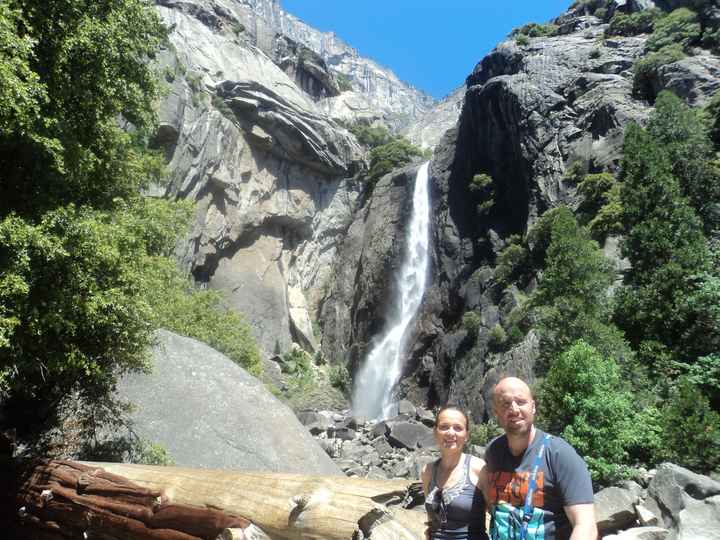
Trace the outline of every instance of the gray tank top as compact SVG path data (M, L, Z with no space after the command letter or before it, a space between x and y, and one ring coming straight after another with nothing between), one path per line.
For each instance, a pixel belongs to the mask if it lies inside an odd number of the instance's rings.
M485 514L485 502L483 494L470 480L470 456L463 453L463 476L457 483L446 489L437 486L436 479L440 459L432 464L432 473L425 505L430 520L432 533L431 540L487 540Z

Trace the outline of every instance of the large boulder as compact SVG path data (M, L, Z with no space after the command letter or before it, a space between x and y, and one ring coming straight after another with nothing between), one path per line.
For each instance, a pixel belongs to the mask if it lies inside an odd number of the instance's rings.
M703 524L708 522L712 525L711 530L715 531L716 536L703 536L703 538L720 538L720 513L717 505L720 494L720 483L706 476L700 475L672 463L663 463L658 469L648 488L648 496L656 502L661 511L666 526L677 528L684 538L701 538L682 531L696 530L693 524L692 516L701 516Z
M261 382L225 356L201 342L160 329L157 333L157 341L152 350L152 371L146 374L135 373L124 376L118 384L117 396L134 404L134 409L131 414L132 430L142 438L163 446L179 466L327 475L341 475L341 471L309 434L290 409L271 394Z
M615 531L633 525L636 521L635 503L639 501L631 491L617 487L608 487L595 494L595 502L596 518L598 529L601 534L611 531Z

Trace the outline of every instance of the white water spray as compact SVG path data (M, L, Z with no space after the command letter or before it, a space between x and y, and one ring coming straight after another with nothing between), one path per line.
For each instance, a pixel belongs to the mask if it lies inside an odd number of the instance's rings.
M419 308L425 289L428 263L429 211L428 178L428 162L420 167L416 176L413 199L413 209L408 231L407 253L403 262L398 280L397 316L396 320L388 321L386 333L379 338L367 357L357 376L353 398L353 410L355 414L369 418L380 419L389 416L392 403L392 391L402 372L402 356L404 348L406 330Z

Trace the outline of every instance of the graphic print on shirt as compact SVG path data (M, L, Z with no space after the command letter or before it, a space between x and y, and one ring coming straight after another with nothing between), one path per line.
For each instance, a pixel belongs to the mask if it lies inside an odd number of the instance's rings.
M488 481L488 504L498 504L502 502L508 503L516 507L523 508L529 487L530 473L527 471L520 472L498 471L489 474ZM532 502L533 507L541 509L544 505L544 471L538 471L536 478L536 486L533 493Z

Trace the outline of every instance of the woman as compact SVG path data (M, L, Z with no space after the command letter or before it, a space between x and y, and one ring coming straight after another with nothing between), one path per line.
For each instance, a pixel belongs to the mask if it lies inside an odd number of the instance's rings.
M421 476L426 500L425 504L429 520L429 528L427 534L429 540L487 540L486 527L485 501L482 490L485 462L478 458L464 453L463 448L469 437L469 421L465 413L455 406L447 406L438 411L434 429L434 435L441 454L440 459L424 467Z

